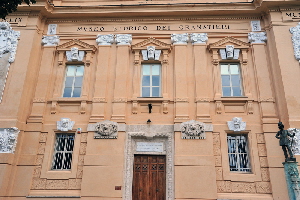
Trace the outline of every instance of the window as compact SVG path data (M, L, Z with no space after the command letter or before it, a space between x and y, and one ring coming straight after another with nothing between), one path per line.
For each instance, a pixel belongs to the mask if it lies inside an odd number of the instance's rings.
M161 95L161 65L157 64L144 64L142 67L142 97L160 97Z
M70 170L71 168L72 158L74 143L75 135L71 133L60 133L56 134L56 139L54 151L52 166L52 170Z
M231 63L231 64L226 63L228 64L223 63L225 64L221 64L221 72L222 86L222 90L223 96L242 96L241 81L240 70L238 64Z
M82 86L84 70L84 66L82 65L67 65L65 81L63 96L64 97L80 97L81 95Z
M247 137L246 133L241 135L227 135L228 151L228 152L230 171L247 172L251 172L249 160L248 149L248 144Z

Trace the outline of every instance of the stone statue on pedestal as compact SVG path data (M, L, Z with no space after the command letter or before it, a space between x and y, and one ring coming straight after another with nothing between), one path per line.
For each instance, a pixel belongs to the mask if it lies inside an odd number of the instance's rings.
M278 139L279 139L279 145L283 147L282 148L284 153L285 158L285 162L292 161L296 161L296 160L293 156L292 148L291 147L291 143L292 143L289 137L292 137L292 139L295 135L295 133L292 134L287 131L289 130L284 130L284 126L281 121L280 123L279 121L278 125L278 129L279 127L280 131L278 131L275 137ZM288 152L290 157L288 157L287 150Z

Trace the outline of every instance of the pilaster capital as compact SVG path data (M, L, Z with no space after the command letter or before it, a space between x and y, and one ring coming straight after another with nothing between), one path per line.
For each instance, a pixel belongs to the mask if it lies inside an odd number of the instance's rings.
M188 40L188 34L186 33L182 33L184 34L171 34L171 42L174 44L187 44Z
M60 39L59 39L60 37L56 35L51 35L53 36L43 36L42 39L42 45L45 46L54 46L58 45Z
M96 43L99 45L112 45L110 44L114 43L114 36L113 34L103 35L98 34L97 36Z
M267 40L266 32L252 32L248 33L248 39L250 43L255 44L264 44Z
M117 45L131 45L132 39L132 35L130 34L118 34L117 33L116 38Z
M207 40L208 40L207 33L192 33L191 35L190 33L191 42L194 44L206 44Z

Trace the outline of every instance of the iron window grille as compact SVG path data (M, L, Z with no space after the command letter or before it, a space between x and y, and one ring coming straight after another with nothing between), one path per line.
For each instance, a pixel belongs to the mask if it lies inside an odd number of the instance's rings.
M243 172L251 172L249 155L248 144L247 136L248 135L245 134L241 135L227 135L228 153L230 171Z
M81 95L82 86L83 80L84 70L84 66L82 65L67 65L65 81L63 95L63 97L80 97Z
M222 92L222 96L242 96L243 94L242 88L240 68L238 64L236 63L224 63L222 64L221 65L221 72Z
M161 95L161 65L159 64L144 64L142 67L142 97L160 97Z
M54 148L54 152L52 166L51 170L69 170L71 169L72 159L74 144L75 134L73 133L57 133L56 135L56 139Z

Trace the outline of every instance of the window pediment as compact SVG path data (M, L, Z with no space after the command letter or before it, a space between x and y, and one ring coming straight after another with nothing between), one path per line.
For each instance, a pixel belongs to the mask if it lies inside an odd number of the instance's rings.
M247 49L251 46L248 43L244 42L233 37L227 37L225 38L220 40L216 42L209 45L209 49L211 50L213 49L217 49L226 48L226 46L230 45L234 45L236 49L237 48L242 49Z
M82 41L77 39L72 39L74 40L71 40L56 47L57 50L65 50L65 51L69 50L74 47L78 48L79 50L90 51L94 53L98 49L93 45L91 45Z
M162 50L164 49L171 50L171 45L163 42L152 37L151 37L147 39L134 45L131 46L132 50L147 49L147 46L155 46L156 49L160 49Z

